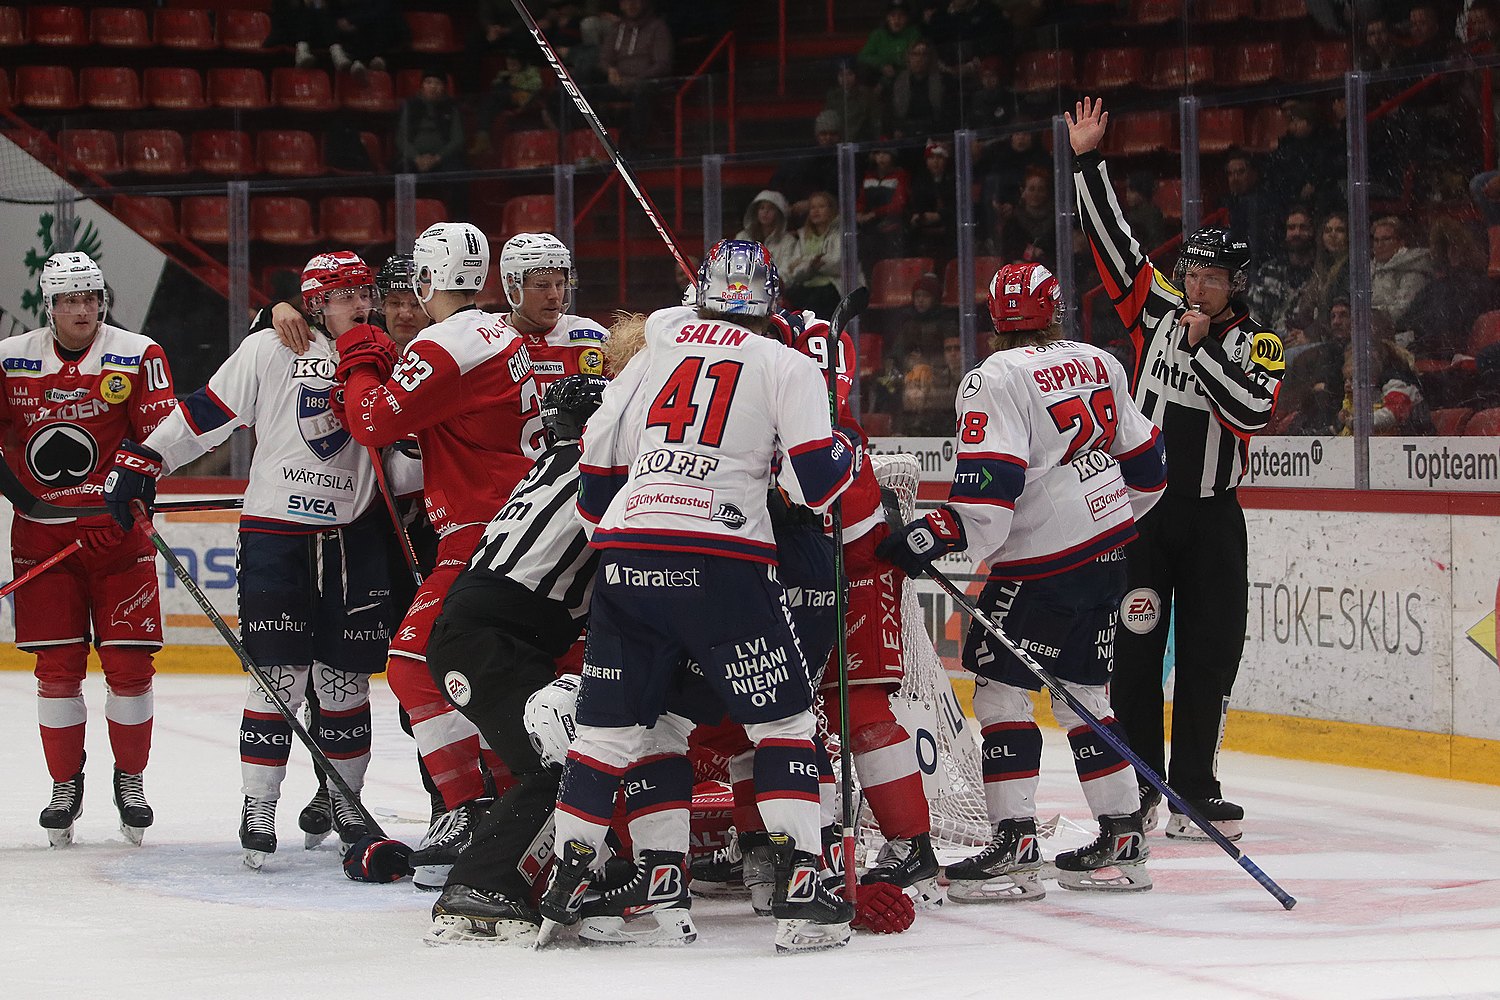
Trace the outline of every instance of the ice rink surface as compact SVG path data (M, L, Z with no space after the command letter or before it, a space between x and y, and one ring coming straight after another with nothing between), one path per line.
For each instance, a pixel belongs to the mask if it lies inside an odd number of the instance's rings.
M1216 847L1150 837L1154 891L1116 896L1067 892L1051 884L1045 899L1029 904L956 905L921 912L913 929L894 938L860 934L843 951L777 957L770 922L754 918L742 900L699 901L694 908L701 940L687 948L619 950L564 943L547 952L427 947L420 939L433 898L405 882L386 886L354 884L343 877L333 844L305 853L295 817L313 789L312 769L298 746L279 815L281 849L258 874L242 867L236 833L240 800L236 732L245 683L241 678L168 675L157 678L155 744L145 786L158 819L139 850L123 840L112 801L101 679L92 673L85 688L91 715L84 812L73 848L50 850L35 818L51 793L37 738L32 676L0 672L0 769L11 785L0 801L0 994L7 998L384 998L707 998L901 1000L970 997L1500 997L1500 788L1235 754L1222 761L1227 787L1248 810L1245 850L1300 903L1288 913ZM424 830L427 805L387 687L375 686L376 747L365 798L392 835L414 843ZM1059 812L1066 819L1045 854L1085 842L1086 813L1062 735L1052 730L1047 740L1039 802L1045 818Z

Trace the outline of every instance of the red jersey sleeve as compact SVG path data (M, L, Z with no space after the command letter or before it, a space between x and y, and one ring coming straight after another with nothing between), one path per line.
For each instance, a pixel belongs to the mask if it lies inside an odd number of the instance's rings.
M129 421L130 435L134 441L143 441L177 406L171 374L164 351L159 344L153 344L142 354L140 389L134 396L130 409Z
M386 382L379 382L370 366L357 367L350 375L345 387L345 410L351 435L362 445L382 447L440 422L469 405L461 389L462 373L453 357L433 342L417 342L409 346Z

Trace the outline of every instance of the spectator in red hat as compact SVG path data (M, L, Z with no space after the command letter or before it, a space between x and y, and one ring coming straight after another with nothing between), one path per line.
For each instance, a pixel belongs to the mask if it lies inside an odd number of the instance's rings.
M929 140L924 151L924 168L913 180L907 236L908 254L945 258L956 254L956 190L952 166L951 151L947 143Z

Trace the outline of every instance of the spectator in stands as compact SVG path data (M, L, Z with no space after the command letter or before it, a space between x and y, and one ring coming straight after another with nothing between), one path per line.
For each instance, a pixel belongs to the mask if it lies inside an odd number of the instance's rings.
M1130 173L1127 178L1124 206L1125 218L1137 240L1148 253L1165 242L1168 229L1164 214L1153 200L1156 187L1156 175L1150 171L1138 170Z
M300 68L313 67L317 62L315 51L326 48L336 41L334 12L325 0L275 0L271 12L272 29L262 46L269 49L294 46L294 64Z
M858 224L862 250L868 259L902 256L902 251L907 205L910 198L910 180L906 170L896 165L893 151L888 148L877 148L870 153L869 164L862 180L857 202L856 220Z
M1429 250L1409 246L1407 228L1403 221L1393 216L1384 216L1371 224L1372 255L1371 294L1371 308L1381 309L1389 317L1402 317L1417 295L1432 280L1433 264Z
M1429 435L1435 431L1412 356L1387 336L1376 330L1371 347L1370 370L1373 375L1374 399L1371 433L1384 436ZM1352 435L1354 419L1353 394L1356 345L1351 343L1345 349L1342 370L1345 392L1337 420L1337 433L1344 436Z
M1225 175L1228 191L1224 203L1229 212L1231 234L1249 243L1253 262L1260 262L1279 241L1275 229L1280 219L1280 209L1275 205L1274 197L1262 184L1259 170L1251 156L1243 151L1231 150L1225 162Z
M1014 206L1001 203L994 205L1002 227L998 239L992 234L990 248L993 254L1011 261L1023 259L1040 260L1035 255L1027 256L1027 247L1040 246L1055 254L1056 248L1056 218L1051 177L1045 168L1033 167L1026 171Z
M1335 210L1324 217L1318 228L1319 235L1312 276L1304 286L1293 314L1295 324L1304 328L1314 324L1328 324L1331 308L1336 298L1348 302L1348 265L1349 251L1347 214L1340 210Z
M1302 291L1314 277L1316 255L1313 216L1308 209L1298 206L1288 211L1285 217L1284 234L1280 250L1257 267L1247 289L1246 300L1251 314L1275 331L1288 331L1293 325L1291 317Z
M1401 64L1404 56L1388 19L1383 16L1374 16L1365 23L1365 45L1360 53L1360 68L1369 71L1378 71L1390 69Z
M943 338L941 351L911 351L907 358L907 367L903 380L903 433L912 436L934 436L947 437L953 433L956 422L955 395L963 375L961 343L957 336L950 335ZM949 340L958 356L958 366L949 363Z
M363 77L367 70L383 71L386 67L386 55L408 43L409 32L396 0L339 0L334 24L335 39L329 51L336 72L348 71L356 77Z
M1466 51L1474 55L1488 54L1494 52L1494 43L1500 28L1500 20L1492 4L1485 0L1472 0L1463 14L1460 23L1462 36Z
M914 352L920 353L925 359L938 357L944 337L957 328L957 316L954 310L940 306L941 282L936 274L929 272L919 277L913 285L909 307L897 310L890 327L895 337L888 333L886 337L887 353L904 361Z
M1432 222L1429 232L1429 249L1435 277L1417 295L1397 323L1398 329L1412 331L1411 351L1418 358L1451 361L1456 355L1466 351L1470 330L1479 315L1494 308L1497 303L1496 288L1488 277L1485 254L1466 226L1452 217L1440 216Z
M485 60L516 48L522 43L531 44L525 25L510 0L477 0L474 9L474 26L466 40L464 63L473 76L465 85L477 89L484 85L482 74ZM555 46L557 42L549 32L548 38Z
M577 83L586 87L596 82L599 74L598 63L602 31L589 31L590 22L613 27L601 17L586 17L579 0L548 0L546 9L538 18L538 23L544 34ZM530 39L523 39L522 48L530 51L535 48Z
M861 82L857 68L851 60L840 60L836 70L836 82L827 92L823 111L837 113L843 137L848 141L855 142L871 141L882 134L882 103L874 91Z
M1423 2L1413 5L1408 14L1408 35L1409 41L1404 62L1408 65L1420 65L1444 61L1450 53L1451 42L1445 35L1436 4Z
M839 178L835 148L841 140L841 125L838 113L826 108L815 119L813 127L815 142L814 149L802 155L784 157L771 178L769 187L782 192L789 202L789 224L794 227L799 226L807 218L810 196L817 191L838 192Z
M766 189L757 194L745 211L743 218L743 227L734 238L738 240L752 240L762 243L770 253L779 271L791 265L796 253L797 238L787 227L788 205L786 199L778 190Z
M1316 105L1309 101L1294 100L1286 102L1284 109L1287 116L1288 130L1265 161L1264 186L1272 200L1282 205L1295 203L1317 207L1328 207L1342 200L1339 193L1347 173L1344 135L1333 135L1324 129Z
M620 18L600 54L600 65L604 72L610 89L606 98L628 101L631 107L631 143L638 146L650 141L656 82L671 73L674 47L672 35L665 21L654 14L649 0L620 0Z
M424 71L419 92L404 103L399 114L395 137L397 172L412 172L425 173L464 169L464 131L458 108L447 92L447 79L443 70Z
M1035 132L1019 131L983 145L975 171L983 176L981 191L985 239L990 243L990 254L999 254L999 239L1003 229L1005 206L1015 207L1028 172L1034 168L1050 173L1051 159L1040 146Z
M932 7L927 22L926 34L935 48L937 57L945 70L956 75L971 77L978 73L979 59L999 53L1004 25L997 8L986 0L946 0Z
M892 135L898 138L930 135L951 130L950 88L943 74L935 63L929 43L920 40L907 47L905 69L894 78L890 91L888 121Z
M963 128L982 129L999 126L1010 117L1013 101L1013 92L1004 85L1002 59L997 56L988 56L979 61L979 89L966 97L968 109L960 124Z
M555 124L549 110L541 99L543 80L541 67L517 46L506 51L504 67L495 74L478 106L476 131L470 150L470 154L478 154L491 149L491 133L498 128L503 134L518 129L554 128Z
M913 178L908 222L907 245L909 254L944 259L956 255L956 188L952 166L952 154L947 143L929 140L924 151L924 168Z
M829 318L842 297L842 227L835 196L827 191L818 191L809 196L806 222L797 233L796 246L789 266L780 268L788 303L795 309L810 309L823 318Z
M857 57L858 64L878 82L882 88L888 88L906 64L907 48L921 37L921 30L912 23L910 8L906 0L892 0L885 13L883 23L872 30Z

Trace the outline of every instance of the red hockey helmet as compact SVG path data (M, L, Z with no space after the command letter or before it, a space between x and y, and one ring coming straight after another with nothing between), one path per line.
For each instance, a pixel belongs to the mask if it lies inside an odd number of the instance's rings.
M989 310L996 333L1009 333L1042 330L1052 325L1060 316L1062 309L1061 294L1058 282L1047 268L1037 263L1013 263L1002 266L993 277L989 289Z
M372 300L377 297L374 274L369 266L353 251L342 250L317 255L309 260L303 270L301 287L305 309L312 313L321 313L331 292L370 287Z

